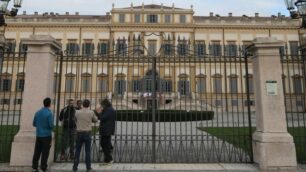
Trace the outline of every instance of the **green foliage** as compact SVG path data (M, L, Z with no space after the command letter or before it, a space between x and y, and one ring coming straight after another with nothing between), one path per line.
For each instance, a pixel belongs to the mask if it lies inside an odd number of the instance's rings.
M6 125L4 126L0 126L0 162L9 162L10 158L11 149L11 145L13 141L14 137L17 133L19 130L19 126L17 125Z
M172 122L191 121L195 121L212 120L214 116L214 112L212 111L195 111L175 110L158 110L157 109L155 118L157 122ZM119 121L123 121L144 122L152 122L152 111L146 111L148 110L143 111L139 110L117 110L116 113L116 120Z

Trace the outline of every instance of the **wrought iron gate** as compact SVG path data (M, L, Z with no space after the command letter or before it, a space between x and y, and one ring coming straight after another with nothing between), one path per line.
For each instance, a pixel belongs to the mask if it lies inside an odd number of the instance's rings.
M297 161L300 163L306 163L306 112L305 106L306 101L305 86L306 83L305 78L305 71L306 73L305 66L306 66L305 55L293 54L294 50L291 50L291 55L288 51L288 47L286 46L280 49L280 54L282 65L282 71L283 85L284 85L283 89L285 97L286 116L288 132L293 136L296 149L297 157Z
M12 43L8 45L1 45L0 48L0 163L6 162L10 162L11 146L14 137L17 133L19 129L21 108L22 100L22 95L24 87L24 75L25 77L24 69L26 58L26 52L14 52L15 44Z
M103 98L108 98L116 110L116 133L112 138L113 148L113 155L115 162L156 163L176 163L180 162L189 163L212 162L252 162L251 127L255 125L253 118L254 99L252 83L252 74L248 72L248 68L252 68L249 59L239 53L237 46L233 55L225 52L206 54L199 48L192 50L185 44L174 45L164 42L158 52L154 46L147 49L134 39L132 46L127 47L125 40L117 40L110 43L109 52L105 54L101 53L97 54L87 53L80 55L69 52L62 56L58 57L55 76L56 108L57 115L64 106L65 108L68 99L78 100L89 99L92 104L91 108L95 108ZM92 155L92 161L98 162L103 160L103 155L100 151L98 131L96 124L93 128ZM55 159L60 162L61 125L57 118L56 147ZM209 49L213 49L213 45L209 45ZM184 40L180 42L188 42Z

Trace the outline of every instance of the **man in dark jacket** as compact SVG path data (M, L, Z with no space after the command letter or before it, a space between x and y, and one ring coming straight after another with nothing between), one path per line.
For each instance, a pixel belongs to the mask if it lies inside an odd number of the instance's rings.
M61 147L61 155L60 159L63 160L67 159L66 158L66 150L68 142L69 144L69 151L70 159L73 160L74 158L74 148L76 129L76 124L75 113L76 111L74 105L74 101L71 99L69 99L68 102L68 106L67 106L61 110L59 118L60 121L62 121L63 130L62 134Z
M102 109L98 108L96 110L98 118L100 121L100 136L101 142L100 142L104 155L104 162L108 164L113 162L113 159L111 153L112 148L111 139L111 135L114 135L115 131L115 122L116 116L115 111L112 106L109 100L108 99L104 99L101 103Z

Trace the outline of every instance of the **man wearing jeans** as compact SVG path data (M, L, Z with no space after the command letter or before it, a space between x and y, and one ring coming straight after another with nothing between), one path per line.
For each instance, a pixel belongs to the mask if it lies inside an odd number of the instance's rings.
M36 138L35 147L32 164L33 172L38 172L38 162L41 155L41 163L40 167L42 171L47 171L47 163L49 155L49 151L51 146L52 134L52 129L54 128L53 119L53 115L50 109L49 109L51 105L51 99L46 97L43 101L44 107L39 110L35 114L33 122L33 126L36 127Z
M85 159L86 167L87 171L91 171L91 161L90 157L91 143L91 136L92 122L97 122L98 120L93 111L89 109L90 103L89 99L88 101L86 98L83 102L83 109L79 110L77 110L75 115L76 119L77 130L76 147L74 163L73 167L73 171L77 171L79 162L80 154L83 143L85 144Z

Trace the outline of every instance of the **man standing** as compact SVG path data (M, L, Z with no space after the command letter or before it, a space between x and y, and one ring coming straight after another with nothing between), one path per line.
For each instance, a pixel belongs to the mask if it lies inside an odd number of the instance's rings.
M111 153L113 147L111 143L111 135L114 135L115 129L115 119L116 119L115 115L115 111L112 106L111 102L107 99L104 99L101 103L103 109L99 109L99 108L96 109L98 118L99 118L100 122L100 142L104 155L104 163L106 164L110 164L114 161L113 160Z
M63 130L62 134L61 145L61 155L60 159L63 160L67 159L66 158L66 150L68 142L69 144L69 150L70 160L73 160L74 158L74 150L75 134L76 126L75 113L76 111L74 105L74 101L73 99L69 99L68 102L68 106L67 106L61 110L59 118L60 121L62 121Z
M81 100L77 100L76 106L75 109L77 110L81 110L82 108L82 101Z
M75 116L76 116L77 124L76 122L77 128L77 132L76 147L74 163L73 167L73 171L77 171L79 162L80 154L83 143L85 144L85 160L87 172L91 170L91 158L90 154L91 146L91 136L92 122L97 122L98 119L96 117L93 111L89 109L90 103L89 99L88 101L86 98L83 102L83 109L79 110L77 110Z
M35 114L33 122L33 126L36 127L36 138L35 147L32 164L33 172L38 172L38 162L41 155L41 163L40 167L42 171L46 171L48 166L47 164L49 153L51 146L52 135L52 131L54 127L53 120L53 115L50 109L51 103L51 99L46 97L43 101L43 104L45 106L35 113Z

